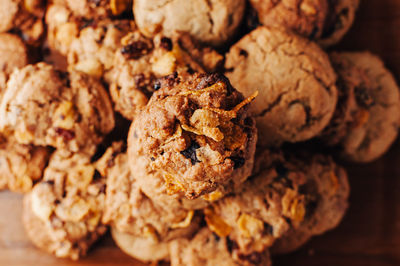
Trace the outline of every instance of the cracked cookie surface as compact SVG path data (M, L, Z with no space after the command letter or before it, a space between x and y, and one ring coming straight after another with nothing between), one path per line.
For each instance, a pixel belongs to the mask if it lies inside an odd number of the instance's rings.
M338 90L340 95L337 108L332 120L321 136L323 142L328 145L338 147L340 152L346 159L357 162L370 162L380 157L386 152L397 137L400 120L400 98L399 89L393 76L385 67L380 58L368 52L348 52L336 53L331 54L332 63L338 74Z
M45 170L43 181L37 184L30 193L25 196L24 201L23 218L24 226L28 236L35 245L45 251L59 257L76 260L81 256L85 255L91 245L106 232L107 228L101 221L104 206L105 188L105 178L99 175L87 154L79 153L73 154L60 150L51 155L49 166Z
M247 106L254 99L254 95L245 100L241 94L233 88L224 76L217 74L196 74L182 81L177 75L170 75L162 80L158 91L154 93L147 106L135 119L131 126L128 139L128 152L131 168L142 188L146 193L146 182L154 182L163 183L167 193L177 195L185 196L190 199L195 199L202 195L206 197L219 188L234 187L239 186L250 175L253 164L256 138L256 131L254 120L248 116ZM150 174L161 176L165 180L154 179Z
M337 92L335 84L336 76L332 68L328 57L316 44L298 36L280 29L265 27L260 27L244 37L232 47L226 57L225 67L227 76L235 87L246 96L250 95L254 90L259 90L259 95L250 107L250 112L255 116L259 133L259 145L278 145L283 142L295 142L307 140L318 134L328 123L335 109L337 98Z
M8 136L14 136L17 142L24 144L31 144L41 146L50 146L73 151L84 150L93 150L102 140L104 136L114 128L114 115L111 104L106 91L100 82L83 73L77 72L68 73L56 71L52 66L42 63L34 65L29 65L19 70L14 71L7 84L7 88L0 105L1 120L0 125L1 130Z
M230 39L234 34L242 19L246 4L244 0L230 0L226 1L216 0L197 0L193 1L179 0L135 0L133 9L135 20L140 30L145 34L150 35L160 30L169 37L176 30L190 33L196 40L217 46L221 45Z

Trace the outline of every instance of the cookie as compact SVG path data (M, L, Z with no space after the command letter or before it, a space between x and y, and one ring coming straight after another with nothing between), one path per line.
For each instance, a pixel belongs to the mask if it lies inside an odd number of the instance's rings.
M300 188L305 200L306 212L303 220L298 227L293 227L275 242L271 250L272 252L281 254L291 252L297 249L306 243L311 237L322 234L337 227L343 218L348 207L349 187L347 175L344 169L335 164L333 160L328 156L317 155L310 158L306 165L301 161L295 162L300 166L305 167L307 176L309 180ZM300 158L308 158L303 156Z
M0 100L6 88L6 84L10 75L15 68L22 68L28 64L28 55L27 48L25 44L17 35L6 33L0 33L0 56L1 54L0 63Z
M326 0L298 0L294 1L254 0L250 0L251 5L256 11L259 22L264 25L285 28L291 30L300 35L317 42L321 45L326 47L335 44L340 41L350 28L353 23L359 0L340 0L336 1Z
M45 171L43 181L37 184L30 193L26 195L24 199L23 218L24 227L28 236L35 245L41 249L58 257L69 258L75 260L84 255L92 244L107 231L107 227L101 223L101 219L104 206L105 178L101 177L90 162L90 157L85 154L78 153L72 154L58 149L52 156L49 165Z
M42 178L44 169L48 162L52 150L47 147L28 145L21 145L10 139L8 140L2 138L0 142L0 189L9 189L10 191L24 193L30 191L35 183L39 182Z
M137 239L144 242L148 241L158 246L158 243L180 237L189 236L198 228L199 220L197 216L193 210L187 210L181 207L176 209L172 206L165 208L159 205L143 193L137 183L129 167L128 157L126 153L123 149L122 143L114 143L97 163L97 168L101 174L107 178L106 187L106 191L105 206L103 218L103 223L111 225L117 232L128 234Z
M31 144L39 146L50 146L71 151L88 150L94 150L95 146L100 143L105 135L114 128L114 115L111 104L106 91L100 82L89 76L79 72L66 73L57 71L51 66L44 63L39 63L35 65L29 65L19 70L14 71L7 84L7 88L0 105L0 130L9 136L15 136L16 141L22 144Z
M303 243L313 235L321 233L336 226L341 219L347 207L348 188L347 177L343 169L335 165L330 158L318 155L312 156L291 157L281 152L266 150L257 155L254 175L243 185L242 189L221 199L204 210L205 218L209 228L220 237L228 237L235 245L237 253L246 256L255 252L259 253L273 245L277 239L286 236L290 237L291 232L303 231L307 236L299 245ZM316 220L317 222L314 229L312 225ZM329 217L326 222L325 217ZM331 210L332 205L335 209Z
M111 96L115 104L115 109L128 119L132 121L135 116L147 103L149 98L152 94L160 86L156 82L158 78L174 73L176 71L181 75L187 75L190 73L207 71L212 73L222 63L223 57L210 48L197 46L187 34L175 34L171 39L160 34L152 38L147 38L137 31L133 31L122 39L123 47L116 52L113 70L105 78L110 85L110 90Z
M133 9L135 20L140 30L147 35L152 35L160 30L169 38L174 31L181 31L190 33L196 40L216 46L219 46L227 42L235 33L242 20L246 4L244 0L231 0L227 1L215 0L208 1L204 0L187 1L183 0L175 0L171 1L163 0L134 0Z
M12 30L17 31L24 40L24 41L32 45L38 44L44 33L44 26L42 20L44 13L45 8L45 4L43 0L2 0L0 4L1 4L3 10L0 14L0 32L6 32Z
M397 137L400 120L400 100L399 89L393 76L385 67L380 58L368 52L344 52L340 53L334 52L331 56L332 63L338 74L338 82L337 86L340 95L337 108L332 120L321 136L322 142L329 146L337 147L341 155L348 160L356 162L370 162L380 157L386 152Z
M227 76L235 87L247 97L255 90L259 90L259 95L250 107L250 112L255 116L259 132L259 145L278 145L284 142L297 142L306 140L318 135L329 122L335 109L337 98L337 92L335 84L336 76L327 56L316 44L298 36L280 29L265 27L259 27L244 37L232 47L226 57L225 67Z
M192 239L185 239L183 238L172 241L169 245L171 264L171 266L175 266L188 265L192 266L207 265L227 265L225 266L243 265L247 266L254 265L259 265L270 266L271 262L269 257L269 253L267 250L260 253L254 253L247 256L237 255L231 242L226 238L221 238L206 228L202 228Z
M69 9L73 12L75 16L79 16L91 19L95 18L96 19L100 19L110 17L118 16L126 12L131 11L132 4L133 0L94 0L96 1L90 0L61 0L61 2L65 2Z
M256 139L256 128L253 119L248 116L247 107L255 97L254 95L246 99L230 85L229 81L223 76L219 74L197 74L181 80L177 75L171 75L163 79L160 83L160 89L154 93L148 104L137 116L131 126L128 138L128 152L131 170L143 189L146 185L146 179L152 179L150 174L160 174L163 178L167 193L184 195L189 199L193 199L207 195L221 187L230 186L238 186L245 181L250 174L253 164Z

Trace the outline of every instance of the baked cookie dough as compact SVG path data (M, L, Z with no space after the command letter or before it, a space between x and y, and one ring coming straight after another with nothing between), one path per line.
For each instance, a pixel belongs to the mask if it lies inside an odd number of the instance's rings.
M23 145L19 144L14 141L1 138L0 143L0 189L9 189L10 191L24 193L30 191L35 183L39 182L42 178L44 169L46 166L52 150L46 147L27 145Z
M183 238L172 241L169 245L171 264L171 266L207 266L220 265L233 266L242 265L246 266L257 265L270 266L271 264L268 250L258 253L253 253L247 256L240 255L236 254L234 245L226 238L221 238L207 228L203 228L191 239Z
M45 171L43 181L37 184L30 193L24 197L23 222L28 236L35 245L41 249L58 257L69 258L75 260L84 255L93 243L106 232L107 227L101 223L101 219L104 207L105 179L96 172L94 166L90 161L90 157L85 154L77 153L71 154L62 150L58 150L52 155L49 165Z
M0 33L0 70L0 99L1 99L6 87L6 84L10 75L15 68L22 68L28 64L28 57L27 48L25 44L17 35L6 33Z
M147 179L151 179L154 174L162 175L168 193L185 195L189 200L208 195L220 187L238 186L244 182L250 174L253 164L256 139L256 127L253 119L248 116L247 107L257 94L255 94L246 99L239 92L235 90L224 76L219 74L196 74L183 80L176 75L171 75L161 80L159 90L154 93L147 106L136 117L131 126L128 138L128 152L131 170L135 175L142 188L146 186Z
M38 43L43 35L44 31L44 26L42 21L43 15L44 17L45 4L43 0L1 0L0 3L2 10L0 13L0 32L6 32L12 30L16 31L27 43L33 45Z
M114 128L114 115L111 104L106 91L100 82L89 76L79 72L66 73L57 71L51 66L44 63L39 63L35 65L29 65L19 70L14 71L7 84L7 88L0 105L0 130L7 136L15 136L16 141L22 144L31 144L39 146L50 146L71 151L88 150L94 150L96 145L100 143L105 135Z
M335 84L336 76L327 56L316 44L298 36L280 29L265 27L259 27L244 37L232 47L226 57L225 67L227 76L235 87L247 97L255 90L259 90L259 95L250 107L250 112L255 116L259 133L259 145L278 145L284 142L297 142L306 140L318 135L329 122L335 109L337 98L337 92Z
M400 100L399 89L393 76L385 67L380 58L368 52L344 52L340 53L334 52L331 56L332 63L338 74L338 81L337 85L339 94L339 98L338 105L332 120L322 134L322 141L329 146L337 147L342 156L351 161L358 162L370 162L380 157L386 152L397 137L400 120Z
M122 142L118 143L114 143L97 163L97 168L102 176L107 177L107 183L105 205L103 219L103 223L111 225L117 232L129 234L139 242L139 239L152 243L157 246L162 242L171 240L175 238L188 236L194 233L198 228L199 223L198 218L193 210L187 210L181 207L176 209L172 206L164 207L159 205L143 193L137 183L129 167L128 157L124 149ZM137 252L141 255L141 250Z
M291 236L293 232L304 232L304 237L295 246L301 245L314 234L319 234L336 226L342 218L347 207L348 188L347 177L343 169L335 165L330 158L317 155L298 158L310 158L309 161L304 159L292 158L280 152L266 150L257 155L255 174L244 184L242 189L221 199L204 210L205 218L209 228L220 237L228 237L237 247L237 254L249 255L255 252L260 252L272 246L276 240L284 236Z
M118 16L128 11L131 11L132 5L133 0L81 0L57 0L53 2L64 2L73 13L76 16L84 17L90 19L94 19L92 18L98 19Z
M223 1L219 0L196 0L192 1L180 0L134 0L133 9L135 20L140 30L147 35L152 35L160 30L166 35L170 37L174 31L182 31L190 33L196 40L216 46L219 46L227 42L235 33L243 18L246 2L243 0L227 0Z
M333 160L329 157L318 155L314 155L305 166L303 161L297 160L296 164L305 167L305 172L307 176L308 180L300 189L304 195L306 210L304 218L298 227L293 227L275 242L271 250L274 253L288 253L297 249L306 243L311 237L322 234L337 227L343 218L348 207L348 199L350 190L346 173L344 169L335 164ZM308 158L304 156L300 158Z
M323 46L329 46L338 42L352 26L357 8L360 0L296 0L292 1L282 0L278 1L272 0L250 0L252 7L256 10L258 17L260 23L267 26L282 27L293 31L305 37L316 41Z
M110 85L110 90L111 96L115 104L115 109L128 119L132 121L135 116L147 103L149 98L155 90L159 89L158 78L177 72L182 76L191 74L195 72L212 72L222 65L223 57L215 51L207 47L202 47L195 43L188 34L180 33L176 33L170 38L158 34L153 38L147 38L138 31L134 31L126 35L122 40L123 47L116 52L115 57L113 70L105 78Z

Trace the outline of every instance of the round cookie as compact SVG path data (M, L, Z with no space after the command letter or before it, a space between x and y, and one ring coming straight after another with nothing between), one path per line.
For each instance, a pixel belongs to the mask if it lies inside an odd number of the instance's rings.
M332 63L338 74L338 82L337 86L340 95L337 108L332 120L322 134L321 139L326 145L337 147L342 156L351 161L358 162L370 162L380 157L386 152L397 137L400 120L400 100L399 89L393 76L385 67L380 58L368 52L346 52L338 53L331 53Z
M60 0L65 3L74 14L75 16L79 16L91 19L96 18L94 19L99 19L107 17L111 17L121 15L121 14L131 10L133 0L95 0L97 1L89 0Z
M260 23L267 26L282 27L293 31L300 35L315 41L325 47L336 44L348 31L354 22L355 14L359 4L359 0L299 0L289 1L285 0L281 1L267 0L250 0L251 5L256 11Z
M260 252L272 246L280 237L290 237L293 232L301 232L305 235L296 245L296 247L302 244L315 234L319 234L336 226L343 216L347 207L348 189L347 176L343 169L334 164L331 158L318 155L312 156L308 155L296 157L291 157L283 153L266 150L257 155L254 175L244 184L242 189L221 199L204 210L206 222L211 230L221 237L228 237L236 246L237 254L249 255L255 252ZM300 158L311 158L305 160Z
M122 143L114 143L97 163L97 168L101 175L107 177L105 206L103 218L103 223L111 225L117 232L129 234L138 239L142 239L145 242L150 242L157 246L164 241L168 241L175 238L191 235L198 227L199 221L193 210L189 211L181 207L177 208L170 206L167 208L160 206L154 201L146 196L139 187L136 180L129 167L128 157L126 153L123 149Z
M176 34L170 39L158 33L154 38L147 38L137 31L133 31L123 38L122 42L123 47L116 52L112 70L109 75L105 76L106 81L110 84L110 90L111 96L115 104L115 109L128 119L132 121L135 116L147 103L154 90L158 88L157 79L164 76L177 72L181 75L187 75L194 72L214 72L218 66L222 64L223 57L210 48L197 46L187 34Z
M0 13L0 32L6 32L12 30L17 31L26 42L30 44L36 44L41 38L44 32L44 26L42 20L43 15L44 17L45 4L43 0L0 0L0 6L2 7L2 11Z
M14 71L8 82L6 91L0 105L0 130L8 135L14 135L17 142L24 144L31 144L41 146L50 146L73 151L84 150L93 150L102 140L104 136L114 128L114 115L111 104L106 91L100 82L89 76L79 72L66 73L57 71L51 66L44 63L39 63L35 65L29 65L19 70Z
M35 245L41 249L58 257L76 259L84 255L92 244L107 231L107 227L101 223L101 219L104 206L105 178L101 177L90 162L90 157L85 154L80 153L70 154L62 150L58 150L52 155L49 165L45 171L43 181L37 184L30 193L26 195L24 199L23 220L24 226L28 236Z
M304 219L298 227L293 227L275 242L271 250L272 252L281 254L291 252L297 249L306 243L311 237L322 234L337 227L343 218L348 207L348 200L350 190L346 173L344 169L336 165L331 158L317 155L311 158L309 165L305 165L307 176L311 177L309 181L301 187L301 191L305 194L306 210L310 210L305 215ZM300 165L304 162L298 161L297 163Z
M256 127L253 119L248 116L247 105L254 99L255 95L246 99L230 85L229 81L223 76L219 74L197 74L182 80L176 75L167 76L160 83L160 89L154 93L147 106L137 116L131 126L128 138L128 152L131 169L135 174L140 186L147 195L146 185L147 179L153 179L154 175L162 176L164 180L164 186L167 193L185 196L189 199L194 199L200 196L208 196L220 187L236 187L245 181L250 174L253 164L256 139Z
M134 0L133 9L135 20L140 30L147 35L152 35L160 30L170 38L174 31L180 31L187 32L199 41L210 44L215 46L219 46L227 42L235 33L242 20L246 4L244 0L210 0L212 1L202 0L189 1L183 0L175 0L171 1L163 0Z
M335 84L336 76L327 56L316 44L298 36L280 29L265 27L259 27L244 37L232 47L226 57L225 67L227 76L235 87L246 96L250 95L254 90L259 90L259 95L255 101L250 107L250 112L255 116L259 133L259 145L278 145L284 142L297 142L309 139L320 133L329 122L335 109L337 98L337 92Z
M7 140L2 138L0 144L0 189L9 189L10 191L24 193L30 191L35 183L41 180L45 166L46 166L52 150L47 147L28 145L22 145L11 140Z
M256 265L271 266L271 263L268 250L258 253L253 253L247 256L240 255L236 254L232 245L227 238L221 238L212 232L207 228L203 228L191 239L185 239L183 238L172 241L169 245L171 266L190 266L223 265L230 266L243 265L247 266Z
M0 33L0 70L1 68L0 75L0 100L2 96L6 87L6 83L10 75L15 68L22 68L28 64L28 57L26 45L24 43L17 35L6 33Z

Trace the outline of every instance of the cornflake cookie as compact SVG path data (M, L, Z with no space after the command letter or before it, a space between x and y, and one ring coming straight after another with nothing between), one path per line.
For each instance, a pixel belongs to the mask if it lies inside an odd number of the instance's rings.
M330 158L317 155L311 157L310 161L301 160L296 158L287 158L280 152L265 151L257 155L257 162L255 168L256 173L244 184L242 189L233 194L229 195L214 203L204 210L205 218L209 228L220 237L227 237L234 243L234 252L243 256L247 256L255 252L259 253L272 246L276 240L283 236L291 237L292 233L287 232L302 232L304 237L292 245L300 246L313 235L319 234L336 226L342 218L347 207L348 188L347 177L343 169L335 165Z
M182 33L175 33L171 39L159 33L154 38L147 38L138 31L133 31L125 36L122 40L122 48L116 52L112 71L105 78L110 85L110 90L111 96L115 104L115 109L128 119L132 121L135 116L147 103L149 98L155 90L160 89L160 84L156 82L158 78L177 72L182 76L186 76L195 72L212 72L222 65L223 57L215 51L207 47L202 47L193 41L189 35Z
M311 157L309 161L305 163L298 159L294 162L300 167L304 167L308 181L299 189L304 196L305 209L306 211L303 220L298 227L293 227L280 238L276 241L271 249L273 253L289 253L299 248L307 242L311 237L322 234L337 227L343 218L348 207L348 200L350 188L348 182L347 174L344 169L340 167L329 157L320 155L316 155ZM308 158L304 156L300 158Z
M245 181L250 174L253 164L256 139L256 127L253 119L248 116L247 106L255 98L255 94L246 99L230 85L229 81L224 76L217 74L197 74L187 78L185 81L174 75L169 76L162 80L160 89L154 93L147 106L137 116L131 126L128 139L128 152L131 170L135 174L140 186L145 190L147 180L158 174L162 176L167 193L185 195L189 200L208 195L220 187L238 186Z
M305 37L316 41L324 46L329 46L339 42L352 25L359 2L359 0L340 0L336 1L326 0L297 0L293 1L255 0L250 0L252 7L256 10L260 23L267 26L277 26L289 29Z
M186 210L181 207L177 209L170 205L167 209L160 206L145 195L138 186L134 176L129 167L128 157L125 151L122 143L114 143L105 153L103 157L97 162L97 168L102 176L107 176L107 183L105 207L103 218L103 222L112 226L118 232L130 234L132 238L136 239L135 243L144 242L148 242L157 246L164 242L175 238L188 236L194 233L198 228L199 220L196 216L194 210ZM137 253L136 257L142 260L148 260L138 257L143 252L135 249ZM159 260L155 255L154 260Z
M320 133L330 120L335 109L337 98L337 92L335 84L336 76L332 68L327 55L315 44L294 34L278 29L266 27L260 27L244 37L232 47L226 57L226 74L234 86L247 97L255 90L259 90L259 95L255 101L250 107L250 112L255 116L259 133L259 145L278 145L284 142L297 142L309 139Z
M339 77L337 85L339 93L339 99L337 108L332 120L329 125L322 134L322 141L329 146L333 146L338 147L341 154L349 160L357 162L370 162L380 157L386 152L397 137L400 120L400 100L399 89L393 76L385 67L380 58L368 52L350 52L336 53L331 53L331 58L333 65L337 72Z
M133 9L135 20L140 30L147 35L152 35L161 30L165 35L169 36L175 31L182 31L190 33L197 40L216 46L220 46L229 40L235 33L243 17L246 3L244 0L210 0L212 1L202 0L189 1L183 0L175 0L171 1L165 0L134 0Z
M2 8L2 12L0 12L0 32L6 32L12 30L17 31L24 40L26 42L29 44L34 45L38 44L43 35L44 31L44 26L42 21L43 15L44 17L45 4L43 0L1 0L0 5Z
M13 135L18 143L52 147L74 151L83 150L94 150L95 146L101 142L104 136L114 128L114 114L107 93L99 81L79 72L66 73L57 71L51 66L44 63L39 63L35 65L29 65L19 70L14 71L7 84L7 89L0 105L0 130L9 136Z
M28 57L27 48L25 44L17 35L6 33L0 33L0 52L1 56L0 61L0 100L5 90L7 81L10 75L15 68L22 68L28 64Z
M35 245L41 249L58 257L69 258L75 260L84 255L93 243L106 232L107 228L101 223L101 219L104 207L105 179L100 176L93 165L90 161L90 157L85 154L79 153L71 154L62 150L58 150L52 155L49 165L46 169L44 175L44 180L36 185L30 193L26 195L24 199L23 220L26 232L28 236Z
M271 264L268 250L258 253L253 253L247 256L240 255L233 253L233 246L229 239L225 238L221 238L206 228L202 228L192 239L185 239L183 238L172 241L169 246L171 261L171 266L189 266L222 265L231 266L242 265L246 266L257 265L270 266Z
M12 140L7 140L1 137L0 144L0 189L9 189L10 191L24 193L30 191L35 183L41 180L45 166L46 166L51 153L51 149L47 147L28 145L21 145Z

